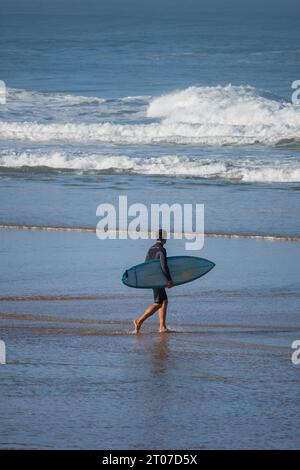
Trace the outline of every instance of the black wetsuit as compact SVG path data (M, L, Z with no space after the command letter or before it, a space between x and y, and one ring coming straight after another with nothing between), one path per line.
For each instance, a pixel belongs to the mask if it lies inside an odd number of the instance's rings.
M153 246L151 246L147 253L145 261L148 261L154 259L160 259L160 263L163 273L168 281L172 280L169 270L167 262L167 254L165 248L157 241ZM166 292L164 288L154 288L153 291L154 299L154 303L160 304L168 298Z

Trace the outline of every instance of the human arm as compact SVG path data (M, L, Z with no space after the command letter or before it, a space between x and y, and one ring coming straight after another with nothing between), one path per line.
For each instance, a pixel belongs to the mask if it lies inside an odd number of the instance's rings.
M167 261L166 250L164 249L163 248L160 252L160 263L162 271L168 282L168 288L174 287L173 286L173 282L170 273Z

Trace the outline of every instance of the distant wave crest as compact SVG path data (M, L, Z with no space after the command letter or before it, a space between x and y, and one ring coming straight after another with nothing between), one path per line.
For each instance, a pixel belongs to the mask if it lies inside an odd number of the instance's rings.
M37 171L45 167L56 170L96 171L100 172L156 175L179 176L198 178L217 178L225 180L233 180L243 182L300 182L300 163L294 160L264 160L245 158L232 159L219 157L211 158L206 158L194 156L168 155L153 157L136 157L124 155L91 154L81 153L68 153L60 151L44 152L29 152L1 151L0 156L0 166L7 168L33 167Z
M109 100L91 97L74 97L62 94L38 95L37 106L44 100L54 100L57 106L76 104L73 114L68 113L68 121L40 122L37 117L41 114L41 109L35 118L34 110L30 120L22 121L9 120L0 122L0 138L36 142L45 142L104 143L122 145L163 144L161 143L192 145L246 145L253 144L274 145L283 142L300 142L300 107L277 99L271 95L259 92L254 88L247 86L236 86L229 85L212 87L191 87L154 98L144 97L129 97L121 99L112 105L114 117L118 108L118 118L122 117L123 107L129 103L135 118L139 117L138 121L131 122L129 117L125 122L115 122L109 115ZM105 121L100 123L98 113L93 121L85 122L78 112L78 106L93 102L98 111L105 107ZM24 91L26 99L34 101L37 97ZM23 97L16 92L14 98L19 100ZM141 106L141 115L137 114Z

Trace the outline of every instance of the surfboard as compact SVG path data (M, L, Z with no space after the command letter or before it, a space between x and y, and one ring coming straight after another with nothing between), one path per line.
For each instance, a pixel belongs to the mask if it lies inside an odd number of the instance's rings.
M172 279L175 286L187 283L197 279L209 272L216 264L204 258L189 256L173 256L167 258L169 268ZM155 259L137 265L130 268L125 271L122 277L122 282L129 287L138 288L158 288L167 287L167 281L162 271L159 259Z

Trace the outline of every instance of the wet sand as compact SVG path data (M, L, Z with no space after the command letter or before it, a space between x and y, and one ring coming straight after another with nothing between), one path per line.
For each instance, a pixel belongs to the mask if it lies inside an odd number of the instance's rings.
M132 319L152 301L151 292L126 288L119 282L123 269L142 260L149 241L122 241L100 242L93 234L32 232L5 230L0 232L1 250L0 338L6 341L8 363L0 368L1 448L75 449L92 448L117 449L160 449L299 448L300 413L299 404L300 369L291 362L291 342L300 338L299 305L299 248L298 243L245 240L207 239L201 255L216 262L216 268L203 279L170 291L169 325L174 333L159 334L157 317L153 317L138 336L132 334ZM182 254L183 242L170 240L168 255Z

